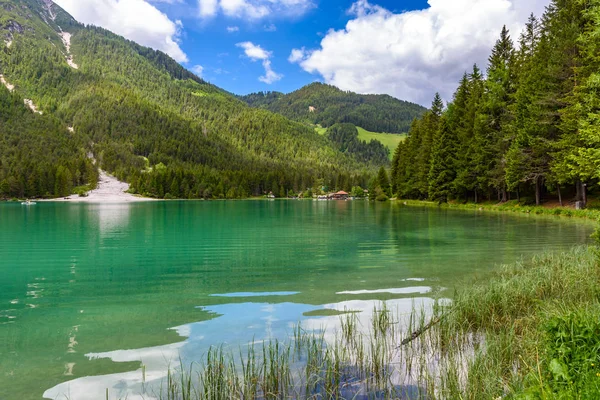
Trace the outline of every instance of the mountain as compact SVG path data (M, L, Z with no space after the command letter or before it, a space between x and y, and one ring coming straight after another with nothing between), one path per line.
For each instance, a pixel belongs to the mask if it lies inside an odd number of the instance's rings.
M0 131L3 135L0 150L0 197L18 197L57 196L82 184L94 185L93 158L99 167L130 183L134 192L156 197L207 198L238 198L272 191L278 196L289 190L300 191L319 183L333 188L348 189L354 185L366 186L376 167L374 162L362 162L350 154L344 154L326 137L318 135L313 129L266 110L252 108L223 90L204 81L185 69L165 54L136 44L101 28L81 25L50 0L0 0L0 72L5 88L0 89L1 116ZM64 185L55 185L58 178L65 180Z
M350 123L372 132L405 133L410 129L411 122L425 113L426 109L419 105L397 99L388 95L362 95L347 91L343 91L333 86L320 83L313 83L287 95L279 92L267 92L253 93L239 98L251 106L270 110L297 121L329 127L337 123Z

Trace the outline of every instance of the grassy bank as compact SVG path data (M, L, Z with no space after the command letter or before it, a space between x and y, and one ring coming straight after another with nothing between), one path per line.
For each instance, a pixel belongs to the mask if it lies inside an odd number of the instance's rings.
M497 202L471 203L457 203L453 202L440 204L436 202L412 200L408 200L396 199L397 202L410 206L414 206L469 210L478 211L501 212L506 212L526 214L543 215L582 218L596 221L600 221L600 208L589 208L581 210L576 210L570 207L550 207L523 205L514 200L499 204Z
M600 399L600 273L598 247L577 247L566 253L545 255L504 267L490 279L455 293L452 303L440 301L430 310L415 310L407 316L387 309L384 304L374 311L371 320L362 320L355 312L341 315L338 331L305 332L298 325L285 343L274 341L235 350L224 347L212 349L200 364L174 369L156 397L167 400L183 399L324 398L369 399L376 398L435 399Z

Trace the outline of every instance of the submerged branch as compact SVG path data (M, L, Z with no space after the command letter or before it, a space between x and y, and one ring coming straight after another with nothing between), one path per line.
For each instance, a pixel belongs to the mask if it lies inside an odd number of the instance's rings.
M429 323L425 325L421 328L413 332L410 337L407 338L401 341L401 347L410 343L415 340L442 320L446 315L442 315L442 316L432 319Z

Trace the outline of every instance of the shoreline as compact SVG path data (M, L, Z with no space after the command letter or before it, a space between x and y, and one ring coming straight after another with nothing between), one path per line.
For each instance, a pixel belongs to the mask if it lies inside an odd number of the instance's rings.
M577 210L566 206L549 208L542 206L531 206L519 204L515 200L504 203L468 203L464 204L460 203L445 203L439 204L435 202L420 200L412 200L396 199L391 201L405 206L414 207L441 208L469 211L521 214L536 216L544 216L570 218L585 219L594 222L600 221L600 209L589 209Z
M99 172L99 179L97 188L87 192L87 196L81 197L76 194L72 194L66 197L61 198L45 199L35 200L42 202L58 202L81 203L122 203L145 202L160 201L157 199L141 197L128 193L130 184L121 181L101 169Z

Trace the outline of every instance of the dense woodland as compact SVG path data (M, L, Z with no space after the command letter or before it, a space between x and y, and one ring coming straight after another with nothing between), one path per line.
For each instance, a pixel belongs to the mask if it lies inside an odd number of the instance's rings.
M65 127L54 117L32 113L24 104L21 98L10 93L4 86L0 86L0 133L0 193L18 197L33 197L42 194L46 196L65 196L71 194L74 186L97 182L98 176L97 169L82 150L81 140L69 133Z
M378 161L361 159L339 150L337 145L308 127L266 110L252 108L229 94L191 74L165 54L138 45L101 28L81 26L54 4L50 12L41 0L0 0L0 34L13 43L0 49L0 71L15 88L11 99L31 99L64 136L72 126L72 140L65 145L61 135L49 135L52 146L28 136L30 129L21 129L33 157L17 162L14 154L20 150L20 143L5 136L0 154L0 198L58 195L50 179L46 185L16 185L13 181L28 181L31 171L65 171L72 187L85 183L93 185L95 179L82 170L81 155L91 153L100 167L131 183L133 192L155 197L208 198L237 198L273 192L277 196L319 186L348 190L355 185L366 186L377 170ZM72 34L70 50L78 70L66 63L67 51L59 35L61 27ZM15 113L2 111L5 126L20 126Z
M445 108L440 96L435 97L430 111L413 122L408 138L395 152L392 169L393 192L402 198L427 199L444 202L450 199L468 201L520 199L539 204L551 195L562 203L572 199L585 202L587 190L596 188L600 176L600 0L553 0L541 18L531 16L516 45L505 27L492 51L485 75L477 66L463 76L452 100Z
M389 149L385 147L382 143L376 140L366 142L359 139L359 133L355 125L346 123L347 124L335 124L327 129L326 135L333 144L343 153L351 155L360 162L367 163L373 163L376 165L385 165L389 163Z
M423 115L426 109L416 104L396 99L388 95L361 95L351 92L341 90L333 86L320 83L313 83L287 95L277 92L261 92L239 97L253 107L263 108L283 115L294 120L310 124L318 124L324 127L330 127L337 123L350 123L373 132L398 133L407 133L412 120Z

